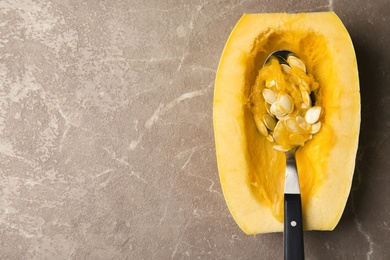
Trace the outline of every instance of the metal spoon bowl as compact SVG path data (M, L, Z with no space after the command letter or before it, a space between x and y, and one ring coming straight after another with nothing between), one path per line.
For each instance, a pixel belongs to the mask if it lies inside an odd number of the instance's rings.
M276 58L279 62L280 64L284 64L289 65L287 61L288 57L291 55L297 57L299 56L294 53L294 52L287 50L277 50L269 54L265 61L263 65L264 66L269 63L271 59Z

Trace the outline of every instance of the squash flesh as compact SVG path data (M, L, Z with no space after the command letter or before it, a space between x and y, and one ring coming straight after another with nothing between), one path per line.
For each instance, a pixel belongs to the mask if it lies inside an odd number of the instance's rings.
M304 223L305 229L330 230L334 228L342 214L351 185L359 131L360 117L360 99L356 60L351 41L343 25L334 13L323 13L291 14L262 14L244 15L233 31L225 47L219 66L216 81L214 101L214 126L217 156L221 183L227 204L238 225L248 234L283 231L283 188L285 165L285 157L283 153L274 150L268 141L257 132L250 109L249 95L259 69L270 52L277 49L289 49L296 53L305 63L308 70L321 86L317 98L324 110L322 129L297 152L297 161L301 187Z

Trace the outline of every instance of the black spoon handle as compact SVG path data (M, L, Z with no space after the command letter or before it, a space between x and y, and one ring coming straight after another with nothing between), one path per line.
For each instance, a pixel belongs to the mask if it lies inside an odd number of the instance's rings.
M284 225L284 260L300 260L304 259L303 229L302 224L302 218L301 199L300 194L284 194L284 218L285 216Z

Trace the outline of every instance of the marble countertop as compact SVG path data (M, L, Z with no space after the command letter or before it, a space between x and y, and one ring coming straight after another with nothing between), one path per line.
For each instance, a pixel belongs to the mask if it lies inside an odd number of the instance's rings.
M360 142L353 186L344 214L337 228L331 232L305 232L306 259L390 259L390 161L388 157L390 146L390 51L390 4L387 0L369 1L254 1L210 1L206 0L184 1L133 0L91 1L84 0L46 1L31 0L0 1L0 259L283 259L283 233L248 236L239 229L229 213L222 194L217 171L212 122L212 108L214 81L219 58L230 32L243 13L319 11L333 10L340 16L350 33L356 49L361 81L362 119Z

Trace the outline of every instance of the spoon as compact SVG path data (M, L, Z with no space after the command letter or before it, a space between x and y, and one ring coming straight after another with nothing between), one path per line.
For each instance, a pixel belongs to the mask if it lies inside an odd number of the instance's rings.
M296 164L295 153L297 151L298 147L286 152L286 167L284 191L284 260L299 260L304 259L303 228L302 225L302 212L300 190L299 181ZM288 50L278 50L271 53L264 62L264 67L271 59L275 58L282 64L289 66L287 59L290 55L298 57L296 54Z

